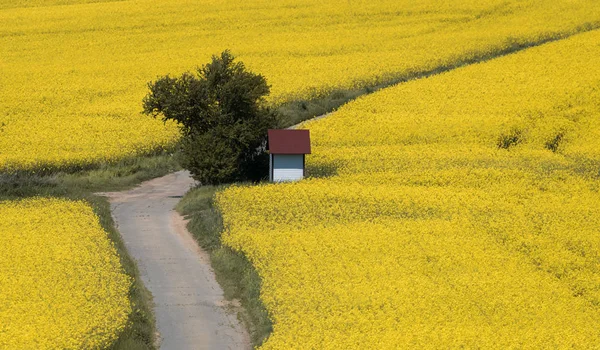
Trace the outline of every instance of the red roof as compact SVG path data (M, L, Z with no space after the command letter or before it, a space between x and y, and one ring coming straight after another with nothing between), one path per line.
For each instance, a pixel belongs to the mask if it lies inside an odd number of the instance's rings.
M310 154L311 152L309 130L282 129L272 130L268 130L268 144L267 148L271 154Z

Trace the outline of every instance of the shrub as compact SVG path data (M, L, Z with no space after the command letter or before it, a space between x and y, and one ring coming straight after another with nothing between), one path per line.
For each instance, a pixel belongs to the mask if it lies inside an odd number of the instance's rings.
M198 69L195 75L188 72L178 77L165 76L148 84L150 91L143 101L144 113L156 117L161 116L164 121L172 120L178 122L183 136L180 161L182 166L190 171L195 179L204 184L217 184L238 181L259 181L268 175L268 157L266 151L267 129L277 127L276 113L265 104L265 97L270 93L270 88L263 76L247 71L242 62L236 62L234 57L227 49L219 56L213 56L211 62Z

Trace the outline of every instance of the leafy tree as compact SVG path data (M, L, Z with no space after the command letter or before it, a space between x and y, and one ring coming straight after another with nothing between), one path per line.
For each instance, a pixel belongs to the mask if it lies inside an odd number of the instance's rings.
M190 171L195 179L204 184L216 184L246 180L259 181L268 174L268 158L266 148L267 129L278 127L275 112L266 106L265 98L271 90L263 76L248 71L242 62L236 61L233 55L227 50L219 56L213 56L211 62L198 69L196 74L185 73L178 77L165 76L148 84L149 92L143 101L144 113L156 117L161 116L163 121L172 120L178 122L183 136L181 144L181 165Z

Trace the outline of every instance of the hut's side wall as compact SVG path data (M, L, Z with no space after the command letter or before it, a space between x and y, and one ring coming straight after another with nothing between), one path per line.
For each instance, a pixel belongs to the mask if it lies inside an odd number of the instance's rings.
M273 181L277 182L284 181L294 181L303 179L304 169L304 155L288 155L275 154L273 157Z

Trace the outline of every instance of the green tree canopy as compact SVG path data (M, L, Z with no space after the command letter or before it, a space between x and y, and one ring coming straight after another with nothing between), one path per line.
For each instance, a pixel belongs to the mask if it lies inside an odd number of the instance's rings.
M277 119L274 111L266 106L265 97L270 93L270 88L263 76L247 71L243 63L235 60L234 56L228 51L224 51L220 56L213 56L210 63L199 68L195 74L187 72L178 77L165 76L148 84L149 92L143 101L144 113L155 117L160 117L165 121L172 120L178 122L182 132L181 153L181 165L190 171L195 179L204 184L217 184L245 180L258 181L268 175L268 158L265 150L267 129L277 127Z

